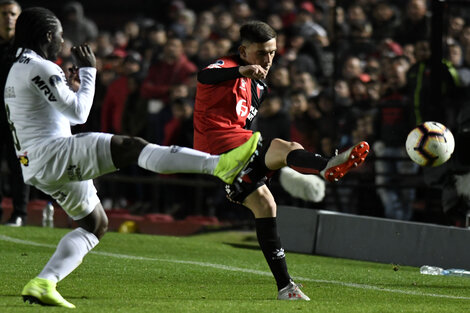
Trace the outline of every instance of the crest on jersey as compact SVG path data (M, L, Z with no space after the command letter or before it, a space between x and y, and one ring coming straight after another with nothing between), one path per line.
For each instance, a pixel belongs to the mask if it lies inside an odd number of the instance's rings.
M208 69L217 68L222 68L220 67L224 65L224 61L222 60L217 60L215 63L211 64L208 66L207 67Z
M20 164L22 164L22 165L27 167L29 164L29 159L27 155L27 153L26 153L23 155L18 156L18 161L19 159Z
M14 92L14 87L10 86L9 87L5 87L4 96L4 98L16 98L15 91Z
M60 76L56 75L52 75L51 77L50 75L49 81L50 85L54 87L58 85L62 80Z

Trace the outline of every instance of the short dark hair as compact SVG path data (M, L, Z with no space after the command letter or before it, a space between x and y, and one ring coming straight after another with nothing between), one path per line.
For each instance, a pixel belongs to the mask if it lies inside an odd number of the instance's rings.
M20 8L21 8L20 4L16 1L12 0L0 0L0 6L9 5L15 5L19 7Z
M277 37L276 31L270 26L266 23L259 21L251 21L242 25L240 29L240 36L242 42L247 41L253 43L263 43Z
M46 34L50 31L55 32L60 22L53 12L45 8L39 7L33 7L23 10L16 22L14 41L14 48L18 48L20 47L35 50L43 43Z

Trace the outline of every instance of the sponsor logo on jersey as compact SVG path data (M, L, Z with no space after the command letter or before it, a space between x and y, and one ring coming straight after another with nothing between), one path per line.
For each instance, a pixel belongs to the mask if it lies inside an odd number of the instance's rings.
M251 106L250 109L250 113L247 118L248 120L252 121L256 115L257 115L258 111L254 106Z
M43 80L37 74L32 80L32 81L39 89L39 90L43 91L44 95L47 96L48 100L52 102L58 101L54 95L51 90Z
M82 177L81 168L77 165L70 165L67 169L67 173L69 178L71 181L75 181L75 180L79 181L83 180Z
M68 195L63 192L59 191L57 192L52 194L52 197L58 201L59 202L64 202L67 196Z
M22 56L18 59L18 63L26 64L30 64L28 63L32 60L31 59L30 57L27 57L23 55L24 56Z
M18 158L19 161L22 165L27 167L29 164L29 159L27 155L27 153L26 151L24 155L19 155Z
M54 87L58 85L62 82L62 80L60 76L56 75L52 75L49 79L49 81L50 85Z
M242 99L238 101L236 107L236 112L238 116L243 117L247 115L248 113L248 107L246 104L247 101L243 99Z
M241 81L241 86L239 88L245 91L246 91L246 80L242 78Z

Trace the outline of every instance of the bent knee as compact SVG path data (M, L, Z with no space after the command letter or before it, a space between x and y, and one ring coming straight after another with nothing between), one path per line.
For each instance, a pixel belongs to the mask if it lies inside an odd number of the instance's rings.
M281 151L288 152L294 150L300 149L304 149L302 145L296 142L292 142L277 138L276 138L272 140L271 143L270 147L276 150Z
M139 137L132 137L128 136L114 135L111 141L111 153L114 165L118 168L122 168L134 163L136 163L139 155L142 150L148 143L147 141Z
M112 144L119 148L126 149L126 150L134 148L141 147L143 148L148 142L142 138L138 137L125 136L121 135L114 135L111 140Z

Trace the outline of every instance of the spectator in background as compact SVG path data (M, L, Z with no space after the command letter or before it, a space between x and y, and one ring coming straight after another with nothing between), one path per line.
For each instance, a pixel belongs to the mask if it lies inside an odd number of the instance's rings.
M320 138L326 137L331 138L334 142L337 137L338 131L337 122L338 118L333 100L333 92L329 89L325 89L315 98L311 98L309 102L309 108L308 112L310 112L312 107L320 112L321 118L315 119L316 114L313 115L312 120L314 120L317 128L319 132ZM317 151L320 147L321 140L318 140L317 145Z
M364 72L364 68L363 63L361 59L355 56L349 55L351 56L346 57L344 62L341 67L341 77L346 80L348 81L354 79L354 78L358 78L363 81L369 81L370 79L369 75Z
M194 36L188 36L183 42L184 49L184 53L187 57L192 63L197 64L198 60L198 56L197 56L200 46L200 40Z
M374 5L371 16L371 20L373 32L372 37L375 41L380 41L386 38L394 38L401 21L400 11L393 5L389 1L380 0Z
M398 174L416 174L418 170L419 166L406 158L406 150L404 145L408 132L414 125L410 119L412 107L412 103L409 98L406 89L407 82L406 73L406 67L402 64L402 60L396 58L391 60L388 67L384 71L385 82L384 89L384 95L378 104L378 113L376 121L376 128L377 140L374 145L373 148L378 158L375 162L376 178L375 180L377 185L388 184L388 186L380 187L377 191L383 204L385 217L390 218L404 220L411 220L413 212L413 203L416 191L413 187L402 187L397 184L401 181L394 177Z
M213 40L207 40L203 42L202 42L199 48L199 50L197 54L196 65L199 69L201 69L212 63L213 63L214 59L218 56L217 52L217 48L216 45Z
M470 25L465 25L460 33L459 40L458 40L464 49L466 49L470 47Z
M202 23L198 23L195 28L195 30L192 37L193 37L200 42L211 39L218 38L219 38L218 35L215 35L212 30L213 27L212 27L207 24Z
M13 212L5 224L9 226L22 226L26 225L27 213L27 204L29 200L30 187L24 183L20 163L17 157L13 140L10 128L11 128L8 116L8 112L6 112L3 94L4 92L4 87L8 73L2 68L0 75L0 90L2 95L0 98L0 162L5 158L9 172L6 178L2 177L0 186L0 206L3 199L4 182L8 181L11 193L13 208ZM3 66L7 55L13 44L13 40L15 33L15 23L21 11L21 7L16 1L10 0L0 0L0 58ZM0 218L2 218L2 207L0 207Z
M297 142L304 147L307 151L315 152L317 148L317 142L318 138L315 127L316 120L321 117L321 113L316 108L313 112L309 110L309 102L305 93L301 90L292 90L289 97L290 103L290 110L289 110L291 122L290 136L292 141Z
M288 28L292 26L292 25L295 21L296 17L296 5L294 1L295 0L281 0L279 4L278 14L280 15L282 22L284 28Z
M142 57L136 52L130 51L123 61L122 68L123 66L122 75L115 80L108 86L104 100L103 100L101 116L101 132L119 134L123 134L122 129L123 113L129 96L140 89L135 85L136 81L135 77L138 77L141 67Z
M165 126L165 133L164 144L169 146L174 145L185 147L193 147L193 108L188 98L181 97L177 97L170 102L172 113L172 118Z
M76 1L72 1L65 4L63 8L63 16L62 20L63 28L63 36L71 41L73 45L79 45L88 42L94 41L98 35L98 29L95 23L91 20L86 17L84 13L84 9L81 3Z
M431 31L431 19L429 13L428 14L427 1L425 0L408 0L405 12L405 17L404 17L400 27L396 34L396 40L402 45L409 44L413 44L419 41L424 40L429 40Z
M157 62L151 65L141 87L141 96L149 101L149 111L150 115L148 139L160 144L162 143L164 136L164 127L171 117L171 109L168 104L170 87L175 84L188 83L191 75L197 71L196 65L189 61L184 53L181 39L177 38L169 38L165 45L162 56Z
M240 39L239 31L240 29L240 24L238 23L234 23L230 25L227 30L227 37L234 43L239 43Z
M111 55L114 50L114 46L112 36L113 35L109 32L104 31L99 33L96 39L93 43L93 48L95 52L96 50L96 56L99 58L103 58L108 56ZM66 40L70 41L71 40L65 39Z
M274 30L278 32L282 32L284 30L284 26L281 18L279 14L273 13L272 13L267 17L266 21Z
M328 38L327 33L323 26L316 22L313 15L315 10L313 4L307 1L301 3L300 8L296 16L296 21L295 19L294 25L296 25L300 35L307 39L318 39L319 42L322 42L322 46L328 46ZM327 41L323 44L323 38Z
M252 11L250 6L248 2L245 0L236 0L232 2L230 9L231 13L235 22L238 23L242 23L248 20L249 20L252 15Z
M178 12L176 20L169 26L168 33L169 37L177 37L183 39L193 34L196 21L196 15L193 10L187 9L183 9Z
M462 16L454 15L449 18L449 23L447 27L447 36L446 41L449 43L454 43L458 42L462 32L465 25L465 21Z
M292 84L293 89L298 89L303 91L306 95L308 99L318 96L321 90L320 86L318 84L317 80L312 76L310 72L304 71L298 73L295 80L293 82L293 86Z
M287 67L278 65L273 67L269 76L268 77L268 81L271 87L281 99L282 109L286 111L290 105L289 96L291 85L291 81L289 71Z
M324 77L323 72L324 74L322 55L323 57L321 46L311 38L306 38L301 35L297 26L293 26L289 31L286 51L280 59L279 63L288 67L290 75L293 78L297 76L301 71L307 71L317 77Z
M275 92L272 92L268 94L259 110L259 117L257 121L257 125L256 129L260 131L261 135L265 138L279 138L288 141L290 141L291 136L290 131L291 126L289 116L283 108L282 98Z
M425 121L437 121L446 124L446 107L445 103L440 103L436 105L432 105L431 78L431 49L429 41L418 41L415 46L416 63L411 67L407 73L407 83L409 95L413 100L413 105L414 109L413 114L415 126ZM443 94L450 95L455 88L458 77L453 76L449 69L450 63L443 62L441 71L442 77L440 77Z
M230 39L225 37L222 37L216 40L216 53L219 57L220 56L228 55L234 53L236 52L232 50L232 43Z
M215 25L216 20L215 16L213 12L209 10L204 10L206 11L203 11L198 14L197 23L201 25L207 25L211 29L216 26Z
M371 103L367 87L367 83L363 82L361 79L356 77L357 78L352 78L349 82L351 96L352 102L353 100L352 107L352 112L358 113L366 111L371 108Z
M141 26L138 22L134 20L129 20L131 21L126 22L124 26L123 32L124 34L127 38L127 44L125 48L127 50L137 51L141 51L143 47L143 40L142 35Z
M232 15L228 11L222 10L222 11L218 12L216 16L216 21L215 27L213 31L215 38L226 37L230 37L228 33L229 33L229 29L231 25L235 23L234 22Z
M150 25L146 30L146 37L144 38L143 51L143 69L148 70L151 64L157 62L159 57L163 53L164 47L168 39L168 38L164 24L157 24Z

